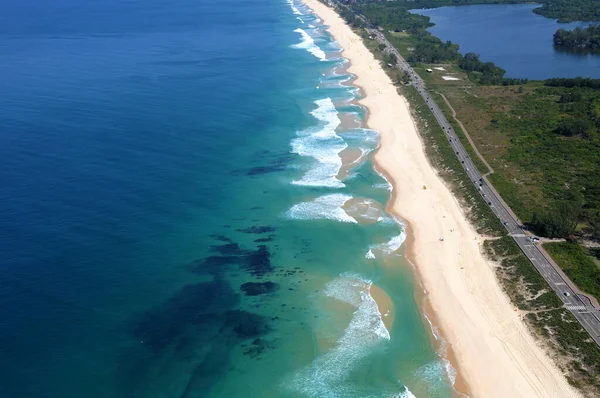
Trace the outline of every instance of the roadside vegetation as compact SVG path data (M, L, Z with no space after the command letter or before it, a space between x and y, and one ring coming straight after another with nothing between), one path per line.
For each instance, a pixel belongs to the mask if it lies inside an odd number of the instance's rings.
M506 292L518 309L524 316L525 321L541 340L542 344L549 348L554 360L565 373L568 381L587 396L596 398L600 392L600 349L569 311L564 308L560 299L549 287L530 261L525 256L512 238L506 236L496 240L489 240L484 243L484 253L498 264L495 270L497 276ZM550 244L553 245L570 245L576 248L580 247L569 243Z
M573 243L567 242L558 242L554 243L547 243L543 245L544 249L548 252L565 273L582 291L591 295L600 301L600 265L596 258L585 248Z

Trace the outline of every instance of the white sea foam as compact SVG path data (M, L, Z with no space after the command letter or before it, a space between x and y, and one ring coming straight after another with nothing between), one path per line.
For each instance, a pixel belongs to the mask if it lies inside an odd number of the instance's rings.
M285 214L289 218L303 220L328 219L342 222L357 223L355 219L347 214L342 207L344 203L353 197L348 195L338 194L331 194L329 195L321 196L309 202L303 202L295 205Z
M440 342L440 346L439 350L438 355L440 355L440 360L449 379L452 385L454 385L456 377L456 371L448 359L446 359L447 351L447 343L440 334L438 328L434 326L430 319L425 314L425 317L429 324L433 335L436 341Z
M389 340L390 336L384 324L376 302L370 294L370 289L372 282L357 275L349 274L342 274L339 278L327 283L323 292L328 297L350 304L356 308L348 326L334 348L329 352L319 357L309 366L294 374L286 384L286 387L309 397L354 396L366 396L360 393L360 387L348 381L350 373L371 350L375 346Z
M370 248L366 254L365 253L365 258L370 259L375 259L375 256L371 249Z
M316 45L312 37L304 30L300 28L294 29L294 32L300 33L302 37L302 41L292 47L297 48L304 49L313 55L318 58L322 61L326 61L326 55L324 51L320 47Z
M404 386L405 390L401 392L396 394L392 394L389 398L416 398L416 396L407 388L409 387Z
M299 15L303 15L303 13L299 11L292 0L288 0L287 2L290 6L294 14Z
M406 235L403 230L399 235L392 237L388 242L376 245L369 246L369 250L365 256L366 258L371 253L370 255L375 256L376 251L377 252L389 255L395 252L399 249L406 239Z
M386 188L391 192L393 192L393 186L389 180L387 179L385 175L381 173L376 169L374 169L377 174L383 179L384 179L386 184ZM378 185L380 184L375 184L375 186Z
M382 207L377 201L368 198L364 198L359 201L355 201L347 208L352 215L356 214L360 219L364 220L368 220L372 222L380 222L383 218L381 215L382 212L381 207Z
M307 172L300 179L292 182L297 185L337 187L343 187L346 185L336 178L342 165L342 161L339 154L347 145L342 138L334 132L341 122L338 117L338 113L330 98L327 98L315 101L317 108L311 112L311 115L321 122L318 126L307 129L298 133L298 138L294 139L291 144L293 153L297 153L301 156L310 156L318 162Z
M454 369L446 359L439 359L431 362L418 368L414 373L414 376L422 382L428 388L430 395L437 395L441 392L446 390L445 375L449 378L451 383L454 384L456 373Z
M374 188L383 189L385 189L391 192L392 191L392 187L390 183L388 182L384 182L386 183L378 183L373 185Z
M404 242L406 238L406 234L403 230L399 235L396 236L391 239L387 243L380 245L377 246L377 249L384 252L384 253L389 254L394 252L398 250Z
M456 374L457 374L456 370L452 365L448 359L444 358L442 358L442 363L443 361L444 368L452 386L454 386L456 379Z
M302 23L303 25L304 23L304 22L300 17L296 17L296 19Z

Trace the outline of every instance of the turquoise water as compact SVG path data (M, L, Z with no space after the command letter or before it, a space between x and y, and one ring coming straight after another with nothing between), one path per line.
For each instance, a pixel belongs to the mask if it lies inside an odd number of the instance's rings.
M6 258L0 271L0 385L2 396L13 397L334 397L451 396L453 372L441 355L444 349L420 312L413 269L403 256L404 229L382 210L390 195L390 185L372 169L371 156L378 144L376 133L363 127L364 110L355 103L360 92L353 88L338 47L315 16L300 3L229 0L222 2L173 1L89 2L62 0L41 5L33 2L5 3L0 25L0 91L1 155L4 162L0 194L3 204L0 245Z
M579 26L584 27L591 23L575 22L561 25L555 20L533 13L532 10L541 6L537 4L503 4L501 5L477 5L446 7L410 11L428 17L435 25L427 30L444 41L449 40L460 45L461 53L475 52L485 62L493 62L506 70L509 77L534 79L539 80L555 77L575 77L579 76L596 78L600 77L600 54L566 51L553 46L553 34L559 29L571 30Z

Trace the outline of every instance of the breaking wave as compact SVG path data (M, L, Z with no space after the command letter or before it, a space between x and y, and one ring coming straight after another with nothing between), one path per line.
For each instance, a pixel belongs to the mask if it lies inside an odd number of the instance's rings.
M304 202L294 205L286 214L287 217L293 219L305 220L328 219L342 222L357 223L355 219L347 214L342 207L346 201L352 198L352 196L340 194L331 194L329 195L321 196L309 202Z
M351 372L376 345L381 344L390 339L390 335L383 322L377 304L370 293L371 281L354 274L343 274L338 278L326 284L323 294L334 299L351 305L356 308L348 325L332 350L314 360L312 364L293 375L285 387L309 397L351 396L366 396L370 394L361 394L361 388L348 380Z
M294 32L300 33L302 37L302 42L292 46L295 48L304 49L322 61L326 61L326 55L324 51L320 47L316 45L313 38L304 30L300 28L298 28L294 30Z
M342 166L342 162L339 153L348 146L342 138L335 133L336 128L340 125L341 121L338 117L338 113L330 98L327 98L315 101L317 108L311 112L311 115L321 122L319 126L307 129L298 133L298 138L292 140L292 152L302 156L312 157L318 162L299 180L293 181L295 185L338 187L343 187L346 185L336 178Z

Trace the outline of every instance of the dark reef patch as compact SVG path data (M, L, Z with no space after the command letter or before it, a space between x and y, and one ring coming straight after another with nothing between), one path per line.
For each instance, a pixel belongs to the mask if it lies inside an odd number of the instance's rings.
M277 172L285 170L285 164L272 164L274 165L262 166L254 167L247 170L246 173L247 176L252 176L265 174L270 173Z
M273 241L276 235L270 235L268 236L263 238L259 238L254 240L255 243L263 243Z
M225 317L224 313L238 304L239 297L227 283L215 281L185 286L171 298L155 309L150 311L141 317L134 329L134 335L145 347L154 352L159 352L182 337L188 328L194 328L200 331L210 328L211 324L219 323L219 320Z
M241 229L237 229L236 231L244 233L253 234L259 234L273 232L277 229L276 228L271 226L253 226L247 228Z
M238 256L243 254L244 252L241 248L237 243L231 242L232 243L228 243L221 245L213 245L211 246L211 250L219 253L223 255L231 255Z
M280 288L279 284L269 281L265 282L249 282L245 283L240 286L241 290L248 296L256 296L265 294L269 294L275 292Z
M274 343L264 338L272 329L271 318L239 309L239 295L223 280L185 286L168 300L142 316L134 327L133 334L141 344L142 350L128 353L126 360L130 362L122 368L117 396L168 396L191 397L203 396L214 387L214 383L236 366L232 361L231 353L234 348L242 345L245 355L258 360L265 351L274 347ZM175 388L179 390L175 395L170 383L174 377L181 379L182 371L189 377L186 384Z
M196 260L192 262L188 266L191 271L197 273L206 273L208 272L213 273L218 272L221 267L228 265L238 265L242 263L243 258L239 256L210 256L200 260Z
M259 356L266 350L273 347L272 342L263 339L257 338L252 341L252 343L250 347L244 351L244 355L246 355L252 358L255 358Z
M223 235L216 234L212 234L208 236L212 237L211 238L225 242L231 243L232 241L231 239Z
M273 267L270 260L271 254L268 249L266 245L259 245L256 251L252 251L247 257L247 262L242 266L253 275L256 276L262 276L273 271Z
M266 318L260 315L241 310L234 310L226 312L225 321L221 329L221 333L229 333L233 332L234 336L241 340L244 340L252 338L256 338L270 331L271 329L267 322Z
M215 245L211 246L211 250L220 254L206 257L202 259L196 260L188 264L188 269L193 272L202 274L209 273L216 275L220 275L223 271L224 266L231 265L235 265L240 267L254 276L261 277L273 271L274 268L271 263L271 254L266 245L260 245L254 250L247 250L243 249L235 242L219 245Z

